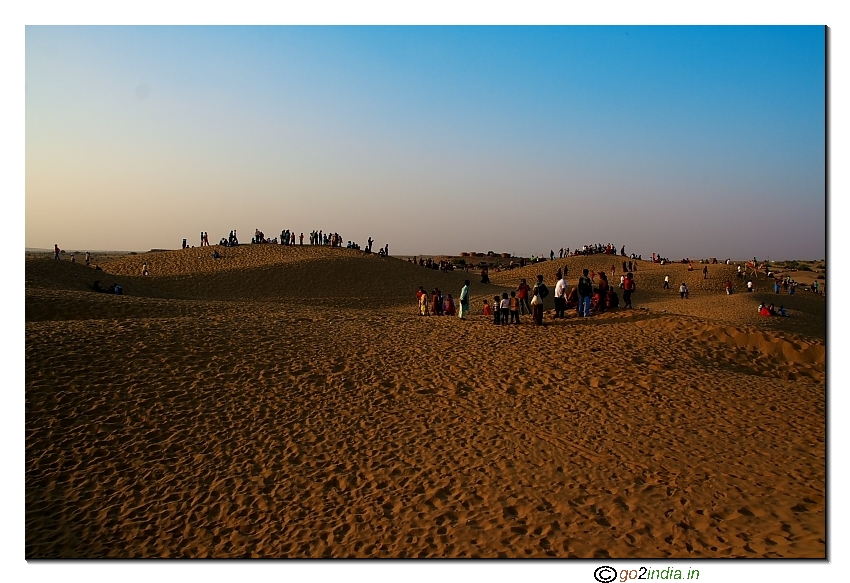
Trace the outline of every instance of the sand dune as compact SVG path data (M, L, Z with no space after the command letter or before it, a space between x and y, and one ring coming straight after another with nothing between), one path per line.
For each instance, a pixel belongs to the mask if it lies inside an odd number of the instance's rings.
M782 297L795 314L789 319L755 317L755 304L773 290L727 296L721 292L729 267L712 265L709 280L683 266L639 265L634 310L556 321L547 315L547 326L496 327L481 315L469 319L416 316L413 295L419 284L457 294L465 278L472 280L475 314L483 299L542 273L552 285L555 270L568 262L571 284L583 266L601 270L605 258L573 258L490 275L494 286L479 286L477 274L439 273L393 258L383 259L354 251L307 247L243 246L214 261L195 249L120 257L100 264L107 275L64 261L26 260L26 557L825 557L825 322L823 297ZM694 294L687 302L660 287L667 269L673 282L686 277ZM99 295L88 288L95 278L124 285L126 296ZM147 260L151 275L142 278L140 267Z

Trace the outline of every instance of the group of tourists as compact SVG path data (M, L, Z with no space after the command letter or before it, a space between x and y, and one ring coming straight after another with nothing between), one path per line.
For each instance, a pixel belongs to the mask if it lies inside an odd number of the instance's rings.
M554 294L555 311L554 318L566 319L566 310L576 309L579 318L619 307L620 303L619 297L609 284L607 275L603 272L598 274L598 283L594 281L596 275L584 268L576 286L567 292L566 268L557 272ZM538 275L533 288L523 277L516 290L494 296L491 304L489 300L484 300L483 315L492 317L495 325L520 324L522 315L531 314L533 325L543 325L544 303L550 292L543 275ZM451 294L444 296L437 287L429 294L421 285L416 293L418 312L421 316L438 315L454 315L456 306ZM632 308L632 295L636 288L633 272L624 274L622 284L624 308ZM469 280L466 280L461 292L458 314L463 319L469 312Z
M558 253L558 257L561 258L572 256L603 254L616 255L617 253L616 246L611 243L605 244L593 243L595 244L584 245L580 248L576 248L571 252L569 247L561 248ZM554 260L555 255L553 250L550 250L550 260ZM625 256L625 246L622 246L621 251L621 255Z
M416 255L407 261L429 269L438 270L443 273L457 269L465 269L467 273L470 267L465 262L456 267L450 260L446 259L436 261L431 258L426 259L421 257L417 259Z
M95 292L104 293L118 295L123 295L123 289L118 283L114 283L108 288L104 288L100 285L100 281L96 280L93 284L93 288Z
M763 301L758 308L758 313L762 316L768 317L772 316L789 317L789 315L783 305L778 310L776 310L773 303L767 305Z
M458 306L451 294L444 295L440 289L435 287L429 295L424 286L420 286L416 293L418 311L420 316L440 315L451 316L458 315L461 319L465 319L469 312L469 287L470 283L467 279L461 291Z
M444 295L439 288L434 288L430 295L422 285L417 292L417 299L420 315L425 316L433 315L438 316L444 315L449 316L456 316L456 307L455 302L451 294Z
M788 276L784 277L776 278L774 281L774 291L776 294L783 293L787 293L793 296L796 292L797 282L792 279ZM814 284L815 291L817 291L817 280Z
M268 238L260 229L256 229L251 241L252 244L277 244L289 246L293 246L297 244L304 245L305 241L304 233L297 234L289 229L282 230L279 237ZM342 248L344 241L339 233L325 233L320 230L311 232L308 239L309 245L319 245ZM224 247L233 247L239 245L236 229L229 232L228 238L221 238L218 245ZM208 232L202 231L200 235L200 247L210 246ZM360 250L361 246L353 241L347 241L344 248ZM371 254L373 241L370 236L365 251ZM182 249L193 247L187 243L187 239L182 239ZM388 245L378 252L383 256L388 255ZM55 258L58 259L60 251L57 244L55 247Z
M232 230L229 234L227 239L223 238L220 240L219 245L225 247L233 247L238 246L237 230Z

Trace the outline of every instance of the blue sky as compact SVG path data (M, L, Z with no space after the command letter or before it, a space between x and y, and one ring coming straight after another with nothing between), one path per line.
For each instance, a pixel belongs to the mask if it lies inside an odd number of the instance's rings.
M825 254L824 29L818 26L734 27L570 26L502 27L29 27L26 31L26 246L77 249L144 249L178 246L184 236L194 243L202 229L215 241L235 227L246 239L255 227L274 235L282 229L336 231L363 244L369 235L395 253L432 254L495 250L529 255L592 242L623 244L634 253L697 257L823 258Z

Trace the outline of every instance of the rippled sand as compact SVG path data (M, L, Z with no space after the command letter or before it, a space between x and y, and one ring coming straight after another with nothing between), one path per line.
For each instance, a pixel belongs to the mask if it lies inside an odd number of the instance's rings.
M354 251L307 247L248 246L225 250L221 261L198 249L118 257L101 264L104 272L49 259L26 260L26 557L825 557L825 299L812 295L782 296L793 318L759 318L757 302L777 299L762 278L757 293L726 296L721 287L734 268L710 266L710 280L681 266L639 265L633 310L558 321L547 312L545 328L533 327L527 315L520 326L498 327L479 314L482 300L543 272L551 286L556 268L568 265L571 284L582 267L611 269L603 257L575 258L491 275L494 286L480 286L477 274L439 272ZM413 294L420 284L458 295L464 277L472 280L474 316L469 319L416 316ZM691 300L660 289L664 274L691 284ZM89 292L93 280L124 285L125 297ZM152 275L140 276L144 260Z

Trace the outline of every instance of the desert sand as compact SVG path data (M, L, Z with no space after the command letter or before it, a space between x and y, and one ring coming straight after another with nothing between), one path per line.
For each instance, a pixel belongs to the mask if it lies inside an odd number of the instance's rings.
M542 275L552 288L556 269L567 265L573 286L582 267L607 271L622 258L594 256L558 260L489 275L494 285L480 286L478 273L440 273L403 261L342 249L261 245L224 249L220 261L210 257L216 247L98 258L103 271L35 255L26 259L26 558L191 557L825 557L825 299L812 293L776 296L762 274L753 294L722 292L735 267L712 264L706 281L699 266L638 264L633 309L553 321L549 296L545 327L533 327L528 315L519 326L497 327L481 314L482 300ZM458 296L464 279L472 280L471 319L417 316L414 293L420 285ZM755 311L760 300L786 305L792 318L762 318ZM126 296L98 294L90 288L94 280L123 285ZM681 301L676 289L687 280L692 297ZM673 289L661 290L665 274Z

